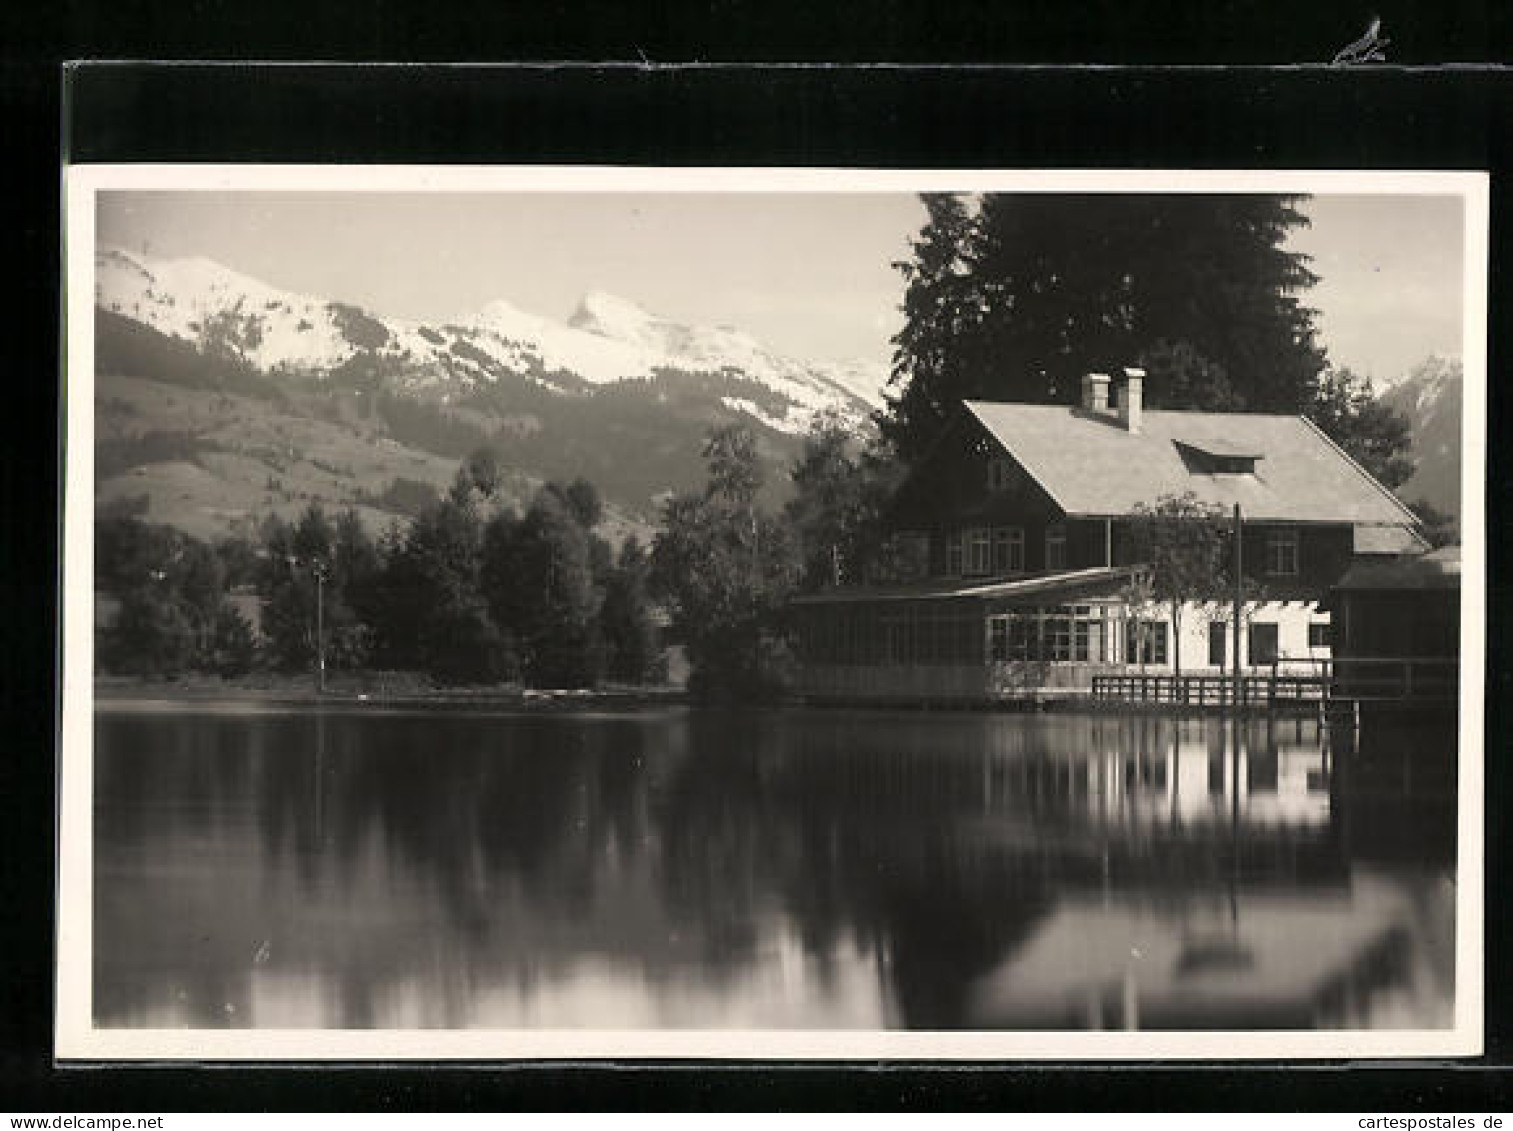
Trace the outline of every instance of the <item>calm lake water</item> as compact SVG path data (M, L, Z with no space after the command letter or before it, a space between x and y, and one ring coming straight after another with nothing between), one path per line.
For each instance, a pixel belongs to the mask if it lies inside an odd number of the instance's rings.
M1455 784L1451 727L1366 726L1356 752L1309 721L1177 721L1147 717L814 710L492 714L106 703L96 715L94 1007L97 1026L211 1027L1184 1028L1435 1027L1452 1023Z

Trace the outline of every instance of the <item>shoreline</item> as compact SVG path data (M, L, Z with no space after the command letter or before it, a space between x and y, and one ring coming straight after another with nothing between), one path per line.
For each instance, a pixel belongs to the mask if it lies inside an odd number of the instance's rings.
M1230 710L1141 702L1113 702L1078 696L961 701L893 700L875 702L795 696L771 703L701 703L679 686L606 687L595 689L531 689L506 686L447 688L428 686L408 673L370 673L363 678L344 673L323 693L316 690L309 676L262 675L228 680L206 675L171 678L100 676L93 681L94 708L155 704L190 706L233 705L299 708L335 708L464 711L560 711L673 706L780 707L828 711L854 709L946 714L996 713L1009 714L1112 714L1180 718L1227 716ZM1295 718L1319 715L1317 703L1303 708L1247 705L1238 712L1241 718L1272 717Z
M310 678L259 677L252 680L226 680L203 676L172 678L109 677L97 677L92 684L94 705L160 702L191 704L238 703L298 707L337 706L347 707L465 709L552 709L617 706L682 705L690 701L685 689L677 687L612 687L596 689L539 690L514 687L441 688L421 686L410 680L398 681L397 687L385 681L340 681L321 692L312 686Z

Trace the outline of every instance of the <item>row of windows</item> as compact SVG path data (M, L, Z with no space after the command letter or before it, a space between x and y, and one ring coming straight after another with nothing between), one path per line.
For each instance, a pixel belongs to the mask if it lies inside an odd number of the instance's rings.
M1106 608L1079 606L1050 611L990 617L989 658L1002 661L1016 660L1118 662L1117 636L1122 626L1128 663L1164 665L1169 661L1169 624L1163 620L1122 620ZM1279 625L1271 622L1256 622L1248 625L1248 664L1255 666L1270 664L1279 658ZM1208 663L1216 668L1226 666L1231 625L1218 621L1209 624ZM1329 624L1321 622L1308 625L1309 649L1330 647Z
M1025 570L1025 535L1022 527L975 527L947 537L945 548L945 575L953 577L1021 572ZM1299 535L1296 529L1280 528L1267 531L1264 547L1263 569L1268 576L1295 577L1299 572ZM1045 534L1044 570L1053 571L1067 569L1067 533L1064 525L1047 527ZM921 552L927 552L927 535L909 534L902 537L920 540Z
M975 618L926 615L922 616L889 618L884 620L884 645L886 662L896 664L944 665L982 662L981 620Z
M989 658L998 661L1061 661L1112 662L1117 656L1116 636L1120 621L1107 606L1082 605L1058 607L989 617Z
M970 528L947 538L945 548L945 572L947 576L982 576L996 574L1022 572L1026 569L1025 554L1025 535L1023 527L982 527ZM1052 571L1066 568L1066 532L1063 526L1054 526L1047 529L1045 536L1045 570Z
M969 614L918 611L877 616L846 611L815 618L804 626L803 652L812 663L979 664L985 659L999 661L1124 663L1163 666L1170 662L1170 625L1164 620L1127 620L1117 605L1086 604L1029 608L988 616L984 640L983 618ZM1258 666L1272 663L1279 655L1279 626L1272 622L1253 622L1247 628L1249 664ZM1227 666L1231 625L1217 620L1208 626L1208 665L1219 668ZM1329 624L1319 621L1308 626L1309 648L1329 647Z
M1260 665L1271 663L1279 657L1279 629L1277 624L1269 622L1254 622L1247 627L1249 664ZM1228 663L1228 649L1233 627L1228 622L1216 621L1209 624L1208 639L1208 662L1211 666L1222 667ZM1310 649L1327 648L1331 646L1330 625L1326 622L1313 622L1308 625L1308 645Z

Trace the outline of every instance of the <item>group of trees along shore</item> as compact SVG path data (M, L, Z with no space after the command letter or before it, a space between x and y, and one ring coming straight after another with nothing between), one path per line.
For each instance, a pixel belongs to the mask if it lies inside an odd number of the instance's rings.
M631 536L616 551L594 531L603 510L597 490L585 481L542 486L523 514L505 506L483 513L500 481L494 458L482 451L463 463L451 491L421 511L410 524L373 539L352 509L333 517L313 503L293 523L269 516L254 539L231 537L209 544L130 515L103 516L97 523L97 584L122 602L115 625L102 632L101 668L113 672L166 675L194 669L238 676L258 667L309 672L322 650L330 672L377 669L421 672L442 683L585 687L609 681L638 685L656 677L655 633L647 588L649 553ZM231 590L251 588L261 603L261 642L231 599Z
M1073 404L1082 374L1138 364L1147 370L1146 403L1155 408L1306 414L1385 485L1397 487L1412 473L1407 421L1379 404L1368 381L1330 365L1304 295L1316 279L1305 256L1286 247L1287 234L1308 221L1295 195L925 195L926 221L900 270L906 287L887 402L864 436L830 418L818 418L790 475L786 504L778 511L760 505L766 466L756 433L737 424L716 430L705 439L706 485L666 500L651 547L627 540L616 555L598 534L599 494L586 482L543 487L522 515L506 507L481 516L501 480L497 461L485 450L464 460L451 493L375 543L351 512L332 519L313 506L294 524L268 519L257 545L206 544L126 518L101 520L98 554L103 582L123 596L119 628L101 657L106 667L161 671L176 665L236 671L255 662L250 629L224 601L227 585L251 583L262 597L266 661L287 668L309 667L314 653L314 569L324 570L326 650L332 667L413 667L444 681L567 686L649 679L656 664L653 604L665 607L693 665L692 688L710 696L760 695L782 689L792 662L786 608L794 593L890 576L881 515L911 463L929 449L964 398ZM1174 518L1170 503L1150 500L1161 534Z

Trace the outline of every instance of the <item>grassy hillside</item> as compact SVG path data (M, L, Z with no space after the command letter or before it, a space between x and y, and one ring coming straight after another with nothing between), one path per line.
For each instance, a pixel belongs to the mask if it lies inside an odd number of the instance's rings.
M358 505L368 525L377 531L405 517L402 508L360 504L365 486L381 491L400 478L444 489L455 473L456 461L405 447L360 424L312 418L271 400L185 387L147 378L102 374L97 377L96 446L97 506L145 505L145 516L207 538L273 513L292 516L314 500L332 507ZM523 494L530 485L517 484Z

